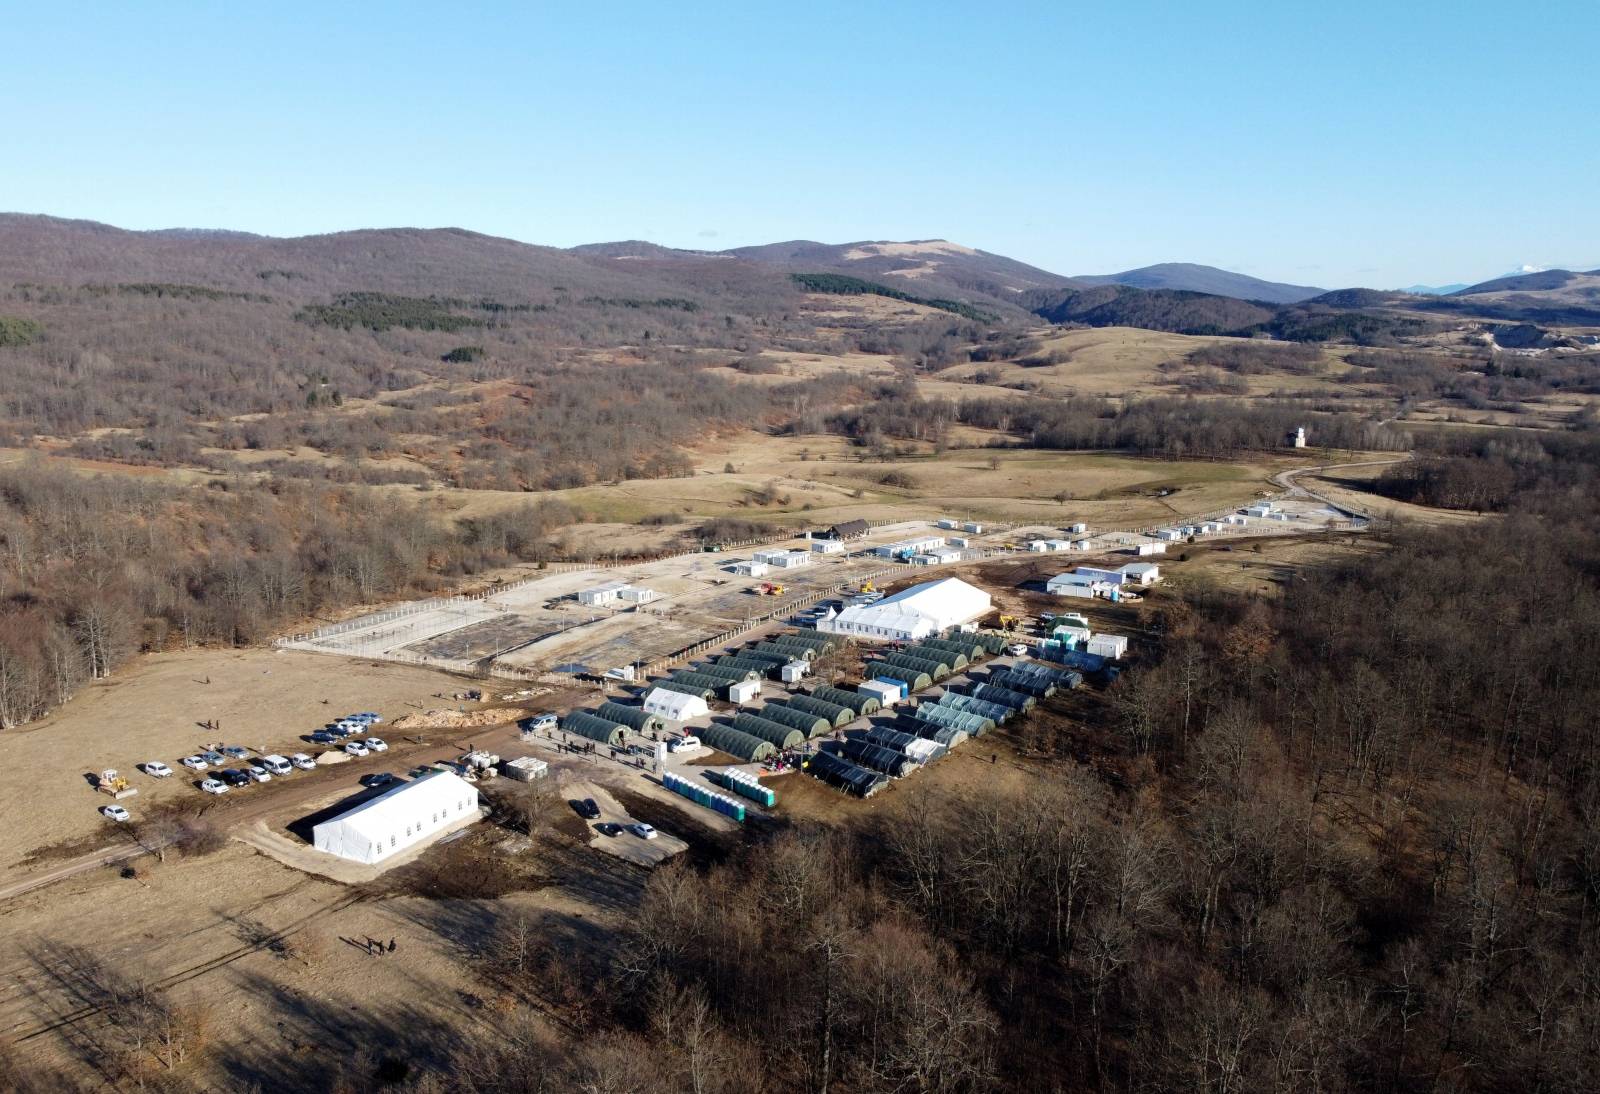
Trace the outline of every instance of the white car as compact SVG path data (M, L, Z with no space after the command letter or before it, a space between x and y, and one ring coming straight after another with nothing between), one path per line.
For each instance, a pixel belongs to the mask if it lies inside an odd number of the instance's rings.
M654 827L646 823L640 822L628 824L628 830L638 837L644 839L648 840L657 838L658 834Z
M289 757L289 762L296 768L303 770L315 770L316 766L315 760L307 754L301 753L297 753Z
M334 723L337 729L349 734L364 733L367 728L366 723L356 720L346 718Z
M383 722L383 718L377 712L364 712L356 717L365 721L369 724L379 724Z
M119 805L111 804L102 807L101 811L104 816L111 821L120 823L129 821L131 817L127 809Z
M200 784L200 789L208 794L221 795L227 793L229 788L226 784L216 779L209 778L204 780Z
M192 755L182 759L181 764L192 771L201 772L208 770L209 765L205 759L197 755Z
M172 771L170 767L164 763L159 761L150 761L143 764L143 770L148 776L159 778L166 778L172 776Z
M364 743L370 751L379 752L387 751L388 747L387 743L380 738L374 737L368 737Z
M348 741L343 745L343 749L347 754L358 757L363 757L370 754L370 750L361 741Z
M1026 644L1017 643L1008 647L1008 651L1011 655L1018 656L1023 656L1028 653L1029 648Z
M271 773L264 768L258 765L249 765L245 770L250 777L257 783L263 783L271 781L272 777Z
M698 749L701 745L699 738L691 735L669 739L667 743L668 750L673 753Z

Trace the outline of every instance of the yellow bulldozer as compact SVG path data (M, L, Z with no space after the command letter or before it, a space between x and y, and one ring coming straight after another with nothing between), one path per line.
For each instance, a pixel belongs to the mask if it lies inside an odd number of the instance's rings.
M119 799L137 794L137 789L130 787L126 778L120 775L116 769L107 769L102 771L96 783L96 789L111 796L115 799Z

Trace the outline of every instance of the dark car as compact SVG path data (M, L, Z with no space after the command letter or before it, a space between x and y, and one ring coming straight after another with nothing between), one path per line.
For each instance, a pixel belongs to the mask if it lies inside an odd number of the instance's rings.
M221 771L219 776L224 783L231 787L249 786L252 782L252 778L248 772L235 768L229 768Z
M602 834L609 837L616 837L621 835L623 828L621 824L610 822L605 822L596 825L596 830Z
M369 788L377 788L387 786L397 781L393 774L385 772L378 772L362 776L359 781L362 786Z
M598 819L602 812L592 797L580 800L574 800L569 803L581 817L591 820Z
M328 744L336 742L339 738L334 734L325 730L319 730L309 735L308 740L317 744Z

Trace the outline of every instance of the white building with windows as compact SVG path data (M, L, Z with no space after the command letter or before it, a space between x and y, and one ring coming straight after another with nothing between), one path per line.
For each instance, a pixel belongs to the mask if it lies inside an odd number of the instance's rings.
M399 785L347 811L313 826L313 846L318 850L364 864L376 864L392 858L413 847L430 841L448 830L480 819L478 789L450 771L437 771Z
M775 549L755 552L753 558L757 561L779 569L790 569L809 564L812 560L811 552L803 550Z
M616 603L620 598L622 590L628 587L626 582L620 581L612 581L600 585L581 590L577 593L578 603L592 607L606 606Z

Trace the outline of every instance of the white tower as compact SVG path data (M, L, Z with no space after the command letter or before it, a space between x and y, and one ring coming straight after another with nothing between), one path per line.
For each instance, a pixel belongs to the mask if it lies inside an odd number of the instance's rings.
M1297 428L1292 441L1293 448L1301 449L1305 448L1307 441L1305 428L1302 426Z

